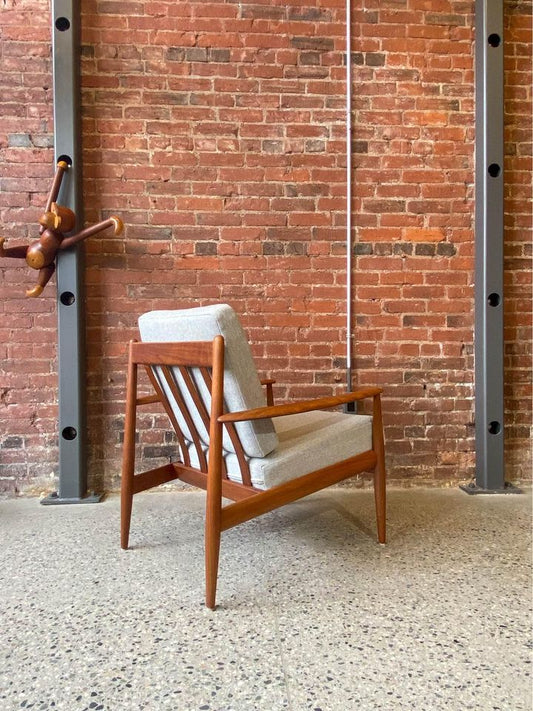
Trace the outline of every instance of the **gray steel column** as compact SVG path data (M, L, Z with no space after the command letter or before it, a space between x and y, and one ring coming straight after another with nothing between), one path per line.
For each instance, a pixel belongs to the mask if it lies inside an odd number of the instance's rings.
M475 427L476 449L476 483L462 488L470 493L485 493L500 492L505 489L504 472L504 418L503 315L504 169L504 131L503 0L475 0L476 137L475 292Z
M87 494L85 396L85 342L83 264L83 245L59 253L57 260L58 358L59 388L59 487L57 492L42 500L43 504L90 503L101 500L101 495ZM64 159L70 167L63 180L58 202L72 209L78 216L74 232L83 227L83 210L81 186L80 102L79 60L80 52L80 9L77 0L52 0L52 11L55 163Z
M346 147L346 391L351 392L353 388L352 377L352 358L353 352L352 341L353 337L352 330L353 310L352 306L353 268L353 255L352 232L353 223L352 214L352 172L353 168L352 157L352 140L353 136L352 113L352 99L353 93L352 80L352 58L351 54L352 38L352 13L351 0L346 0L346 37L345 41L346 59L345 125ZM344 405L344 412L349 413L357 413L357 402L352 402Z

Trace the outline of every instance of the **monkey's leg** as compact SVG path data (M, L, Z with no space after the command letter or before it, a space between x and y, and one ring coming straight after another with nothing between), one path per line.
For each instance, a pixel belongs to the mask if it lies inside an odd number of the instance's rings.
M28 248L28 246L26 245L17 246L5 248L3 247L6 238L0 237L0 257L15 258L21 258L25 259Z
M26 291L26 295L30 297L37 297L42 293L44 288L52 276L55 270L55 263L50 264L50 265L43 267L39 270L38 282L36 286L32 289Z

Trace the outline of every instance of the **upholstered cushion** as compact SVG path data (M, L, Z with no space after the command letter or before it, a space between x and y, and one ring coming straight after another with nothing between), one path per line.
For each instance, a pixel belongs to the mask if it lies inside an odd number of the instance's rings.
M142 340L148 342L166 342L211 341L216 335L223 335L225 343L224 397L226 411L232 412L266 406L266 402L245 334L233 309L227 304L216 304L210 306L171 311L153 311L143 314L139 319L139 328ZM279 441L271 419L265 419L249 422L236 423L236 428L244 450L249 457L263 457L273 451ZM208 434L186 388L180 388L202 441L208 444ZM185 437L192 439L178 406L169 389L155 370L164 389ZM210 407L210 396L201 376L193 370L193 374L209 413ZM223 446L227 452L236 452L229 438L224 432ZM174 376L178 385L182 384L181 375L174 369Z
M273 419L279 440L279 444L273 452L262 458L250 458L249 463L252 484L258 489L268 489L290 480L372 449L372 416L346 414L334 411L314 411L294 415L281 417ZM234 481L241 481L239 465L235 454L225 453L225 459L229 478ZM198 466L198 459L194 447L189 447L192 466Z
M290 480L357 455L372 448L372 416L349 414L332 411L313 411L309 412L275 418L274 422L279 443L275 450L263 458L251 458L249 464L252 483L257 488L268 489ZM234 454L227 454L226 460L229 476L232 480L240 481L238 462Z

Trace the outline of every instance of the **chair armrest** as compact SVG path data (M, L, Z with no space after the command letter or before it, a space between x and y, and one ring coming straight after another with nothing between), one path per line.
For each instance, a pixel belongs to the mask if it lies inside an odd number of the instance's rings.
M371 397L375 397L381 393L383 389L376 387L368 387L343 395L327 397L311 400L300 401L259 408L232 413L226 413L218 418L218 422L222 423L271 418L288 415L335 407L339 405L360 400Z

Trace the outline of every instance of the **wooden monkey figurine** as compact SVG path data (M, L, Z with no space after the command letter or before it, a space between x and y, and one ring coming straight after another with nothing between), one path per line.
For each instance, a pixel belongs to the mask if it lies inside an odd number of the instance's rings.
M59 161L54 179L44 212L39 219L40 229L39 238L28 245L24 245L4 248L4 238L0 236L0 257L17 258L24 258L30 267L39 271L38 282L36 286L25 292L28 297L35 297L39 296L55 271L55 259L58 252L69 248L85 239L113 226L115 236L123 231L123 224L119 217L113 216L106 220L84 229L69 237L64 237L64 234L70 232L75 226L76 217L73 211L56 203L63 176L70 166L64 161Z

